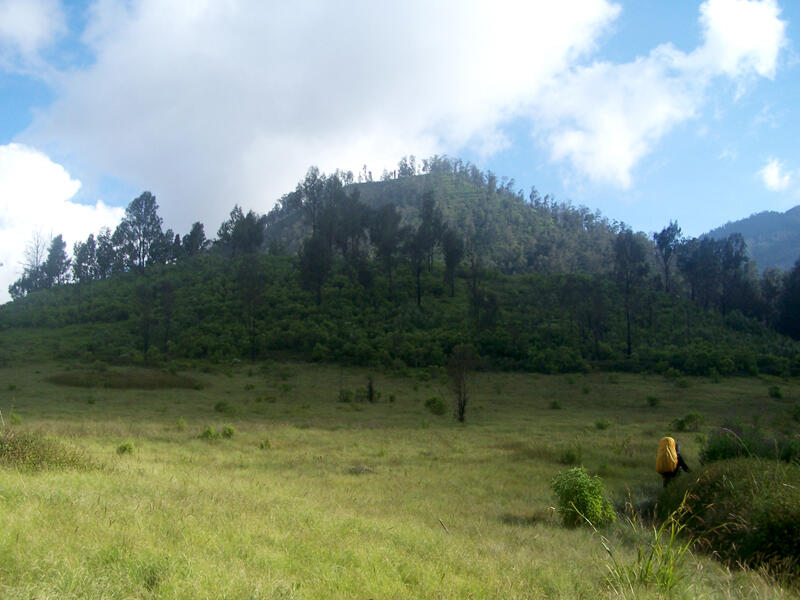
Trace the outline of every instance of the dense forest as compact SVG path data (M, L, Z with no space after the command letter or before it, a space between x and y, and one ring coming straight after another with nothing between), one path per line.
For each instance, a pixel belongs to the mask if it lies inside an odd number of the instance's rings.
M445 156L418 161L409 156L375 182L370 171L324 174L315 168L266 215L234 206L211 240L199 221L184 236L164 229L155 196L146 191L131 202L115 231L105 229L74 245L70 257L62 237L30 240L22 276L9 289L14 301L0 307L0 352L7 358L32 349L21 340L39 338L38 351L48 356L153 364L185 359L218 361L286 355L311 360L396 368L444 365L456 346L469 345L493 368L560 372L600 368L712 375L764 372L786 374L800 370L800 346L789 337L800 338L800 262L788 273L771 268L759 274L749 257L743 236L685 238L674 221L650 238L592 211L514 189L514 182Z

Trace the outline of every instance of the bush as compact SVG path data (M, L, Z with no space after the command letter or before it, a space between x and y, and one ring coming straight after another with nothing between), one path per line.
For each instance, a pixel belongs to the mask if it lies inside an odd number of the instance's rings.
M551 487L558 500L558 508L565 526L572 527L580 524L587 520L596 527L600 527L615 521L616 517L611 504L605 497L605 490L600 478L596 476L590 476L583 467L575 467L565 472L558 473L551 482Z
M785 462L800 462L800 441L797 437L775 438L770 438L763 436L757 427L742 427L738 425L727 425L713 431L707 440L700 453L700 460L703 464L728 459L742 457L755 457L781 460Z
M447 406L445 402L439 397L431 397L425 402L425 406L433 415L444 415L447 411Z
M121 444L117 447L116 451L118 455L131 454L134 452L135 448L134 443L128 441Z
M656 407L660 404L660 399L657 397L650 395L646 398L647 402L647 406L655 408Z
M258 445L259 449L264 450L272 449L271 448L271 444L270 439L266 438L261 441L260 441Z
M678 507L685 497L688 511L685 523L688 533L695 537L699 546L720 556L727 564L757 567L764 565L800 574L800 466L750 458L739 458L714 463L704 468L696 477L679 480L664 489L659 499L658 512L663 516Z
M60 442L29 433L21 433L8 429L0 430L0 465L27 470L36 470L62 468L81 470L91 468L91 463L83 453Z
M223 438L229 439L233 438L236 432L235 428L233 426L229 425L225 425L222 430L221 434Z
M582 455L582 451L581 447L577 445L569 446L562 449L559 456L559 462L566 465L574 465L581 462Z
M691 412L683 417L672 422L672 426L675 430L683 432L684 431L697 431L702 426L706 419L705 415L695 412Z
M216 431L213 426L207 426L201 433L199 437L206 440L213 440L218 439L219 435Z
M769 397L772 398L778 399L782 398L782 393L780 387L776 385L773 385L769 387L768 392Z
M608 420L604 419L603 420L599 420L595 422L595 427L599 430L605 430L609 428L611 424L612 423Z
M229 404L225 401L218 401L214 406L214 411L221 413L231 413L235 412L234 408Z
M551 409L557 410L562 409L562 406L559 400L555 399L550 402L549 407Z

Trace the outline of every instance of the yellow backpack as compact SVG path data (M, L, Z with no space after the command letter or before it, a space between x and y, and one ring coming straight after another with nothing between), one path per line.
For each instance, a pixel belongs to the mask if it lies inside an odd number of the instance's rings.
M657 456L656 469L659 474L669 473L673 472L677 469L678 463L676 444L675 440L671 437L664 437L659 442Z

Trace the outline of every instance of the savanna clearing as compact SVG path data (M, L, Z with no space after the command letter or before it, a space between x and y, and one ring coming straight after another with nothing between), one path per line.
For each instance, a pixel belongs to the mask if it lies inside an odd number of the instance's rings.
M182 379L160 374L152 389L129 389L132 382L148 382L152 372L110 367L91 372L58 362L0 368L0 406L5 430L55 439L84 454L76 468L50 465L40 469L0 463L0 598L87 598L278 599L381 598L590 598L624 596L646 598L800 598L792 583L760 572L727 569L708 555L693 553L674 567L678 583L669 594L655 584L622 591L609 580L609 557L599 536L586 527L565 529L553 509L552 477L576 463L601 476L619 516L617 522L603 531L619 564L633 565L651 537L649 524L632 527L625 518L625 505L648 506L658 497L662 482L653 469L658 438L673 433L690 467L697 467L701 436L711 427L733 419L781 431L800 396L798 381L774 378L672 379L651 375L600 374L553 376L478 372L471 378L465 424L458 424L452 416L453 397L443 370L408 371L402 374L308 364L274 362L178 372ZM705 417L697 431L676 432L672 423L694 411ZM445 414L433 414L431 397L447 402ZM376 402L368 402L366 388L372 375ZM779 385L780 397L768 390Z

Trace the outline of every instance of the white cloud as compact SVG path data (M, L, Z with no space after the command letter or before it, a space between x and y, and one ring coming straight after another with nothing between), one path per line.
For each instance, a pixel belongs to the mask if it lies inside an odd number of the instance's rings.
M766 189L777 192L784 191L788 189L792 182L792 175L784 170L784 166L782 162L775 158L771 158L762 169L758 171L758 175L761 179Z
M597 62L587 67L575 67L557 76L532 103L538 120L535 135L546 140L553 160L567 160L580 172L595 180L627 188L632 185L633 169L665 135L679 125L699 115L707 88L720 75L730 78L741 86L755 76L774 77L779 51L786 45L785 23L779 19L780 12L774 0L708 0L700 6L700 21L703 28L703 43L690 53L684 53L667 44L656 47L646 56L625 64Z
M28 61L35 60L39 51L50 44L66 30L64 15L58 0L0 0L0 65L10 69L18 60Z
M329 171L337 167L358 170L366 161L376 175L405 154L457 153L466 146L485 156L505 147L504 125L514 118L530 118L538 141L547 147L554 161L568 163L578 175L625 188L632 186L635 167L676 127L700 116L709 86L721 76L741 87L756 77L774 77L786 30L775 0L705 0L698 13L703 37L696 50L686 53L666 43L630 63L586 62L622 9L608 0L537 2L462 0L387 2L305 0L291 4L253 0L230 2L174 0L167 11L160 0L95 0L82 38L97 58L89 67L63 73L56 88L57 100L21 139L157 194L166 223L182 232L197 218L212 232L235 203L265 211L301 178L311 163Z
M198 218L212 231L235 203L267 211L277 197L292 188L312 163L327 171L337 167L357 169L366 161L376 174L408 153L455 152L465 145L492 150L503 146L502 123L520 114L547 81L593 49L600 35L620 10L607 0L573 0L558 2L475 1L337 2L221 2L173 1L167 11L162 0L101 1L93 5L84 39L93 49L97 60L84 70L64 74L54 103L22 138L61 156L72 156L157 194L167 224L182 230Z
M20 265L25 247L36 231L46 236L62 234L70 251L74 242L85 239L90 233L95 233L103 226L115 226L124 214L123 209L106 206L101 201L92 206L75 203L72 199L80 187L80 182L72 178L62 166L53 162L44 154L32 148L14 143L0 147L0 256L0 302L8 300L7 290L9 285L21 275Z

